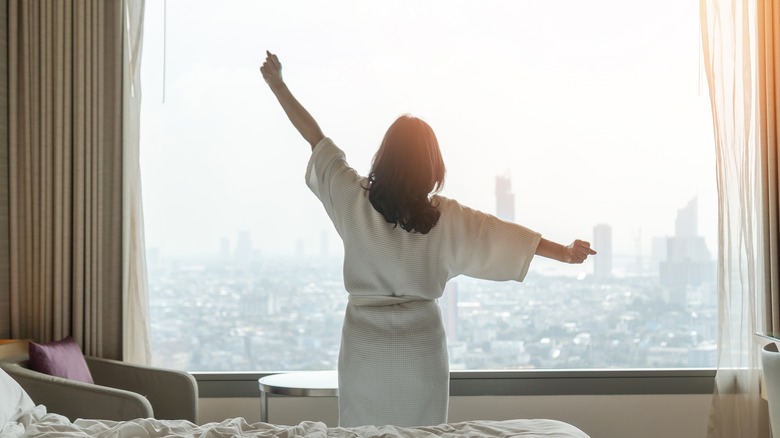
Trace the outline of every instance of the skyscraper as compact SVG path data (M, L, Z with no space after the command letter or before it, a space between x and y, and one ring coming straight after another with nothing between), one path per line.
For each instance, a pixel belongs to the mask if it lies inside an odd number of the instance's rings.
M598 251L598 256L594 257L594 277L601 279L611 278L612 274L612 230L610 225L604 224L599 224L594 227L593 247Z
M697 197L695 197L690 200L686 206L678 210L678 214L675 223L675 237L686 238L697 237L698 233L697 220Z
M715 271L715 264L707 247L704 237L698 235L697 222L697 199L695 196L686 206L678 210L675 226L675 236L667 238L667 256L665 261L661 262L660 269L661 284L678 287L687 286L698 286L705 282L714 281Z
M496 216L501 219L511 222L515 222L515 196L511 188L511 177L507 174L496 176Z

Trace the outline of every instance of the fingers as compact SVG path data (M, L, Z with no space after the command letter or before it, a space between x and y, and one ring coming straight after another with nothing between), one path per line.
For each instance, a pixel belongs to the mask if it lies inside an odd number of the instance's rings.
M589 255L594 255L598 253L590 247L590 243L585 241L579 240L575 240L569 247L570 259L570 263L579 264L583 263Z
M584 254L589 255L594 255L598 253L590 247L590 243L586 241L579 240L575 240L574 243L574 247L582 250Z
M260 71L265 81L272 87L276 86L282 83L281 64L279 61L277 56L266 50L266 58L260 67Z
M281 71L281 64L278 59L276 55L271 53L270 51L266 50L266 58L260 68L260 70L263 75L266 79L269 75L277 73Z
M265 71L269 73L273 71L280 71L279 67L275 66L270 60L266 60L262 65L261 67L261 71Z
M266 64L270 64L272 66L277 69L281 69L281 64L277 56L277 55L271 53L270 51L266 50L266 59L264 65Z
M272 74L269 68L269 67L264 64L260 69L262 75L265 80L268 80L271 76Z

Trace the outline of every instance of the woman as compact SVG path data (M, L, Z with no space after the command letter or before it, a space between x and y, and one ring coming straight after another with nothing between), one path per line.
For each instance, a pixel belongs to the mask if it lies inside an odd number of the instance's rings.
M269 52L261 68L262 75L294 126L313 149L306 173L306 183L320 200L344 243L344 283L349 296L344 322L338 367L339 381L339 426L381 425L414 426L436 425L447 422L449 375L446 341L439 308L435 300L441 296L448 280L460 274L485 279L522 281L535 254L569 263L581 263L590 255L596 254L587 242L576 240L568 247L542 238L540 234L521 226L469 208L437 194L444 182L445 169L435 134L424 121L410 116L402 116L390 126L376 154L368 177L362 177L347 164L344 153L323 133L314 119L293 96L282 79L281 66L276 56Z

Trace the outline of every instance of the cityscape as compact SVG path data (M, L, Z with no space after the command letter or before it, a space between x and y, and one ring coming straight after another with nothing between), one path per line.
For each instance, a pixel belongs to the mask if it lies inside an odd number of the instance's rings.
M698 203L695 197L676 212L674 235L653 237L650 254L612 254L612 226L594 223L592 241L599 253L592 261L592 274L571 276L538 269L534 260L524 283L484 281L461 276L451 280L439 301L447 335L450 368L456 370L682 368L713 367L716 361L716 321L715 260L697 228ZM342 259L327 252L327 238L323 234L320 254L308 255L299 241L297 256L277 257L262 255L253 250L250 232L240 232L232 246L229 238L223 238L212 258L188 259L165 258L150 248L148 262L153 354L154 365L192 371L279 371L336 369L341 328L347 297L342 280ZM509 175L496 176L496 217L514 222L515 202Z

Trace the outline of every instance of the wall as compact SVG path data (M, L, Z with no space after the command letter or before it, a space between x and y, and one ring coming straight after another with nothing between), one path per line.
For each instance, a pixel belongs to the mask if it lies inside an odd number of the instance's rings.
M711 395L696 394L692 395L615 395L593 396L479 396L451 398L449 421L456 422L474 419L548 418L565 421L579 427L593 438L705 438ZM322 421L331 426L336 426L338 419L337 398L312 398L274 397L269 399L269 419L276 424L297 424L303 420ZM199 418L200 423L218 421L233 417L244 417L250 423L259 421L260 405L259 398L201 398Z

